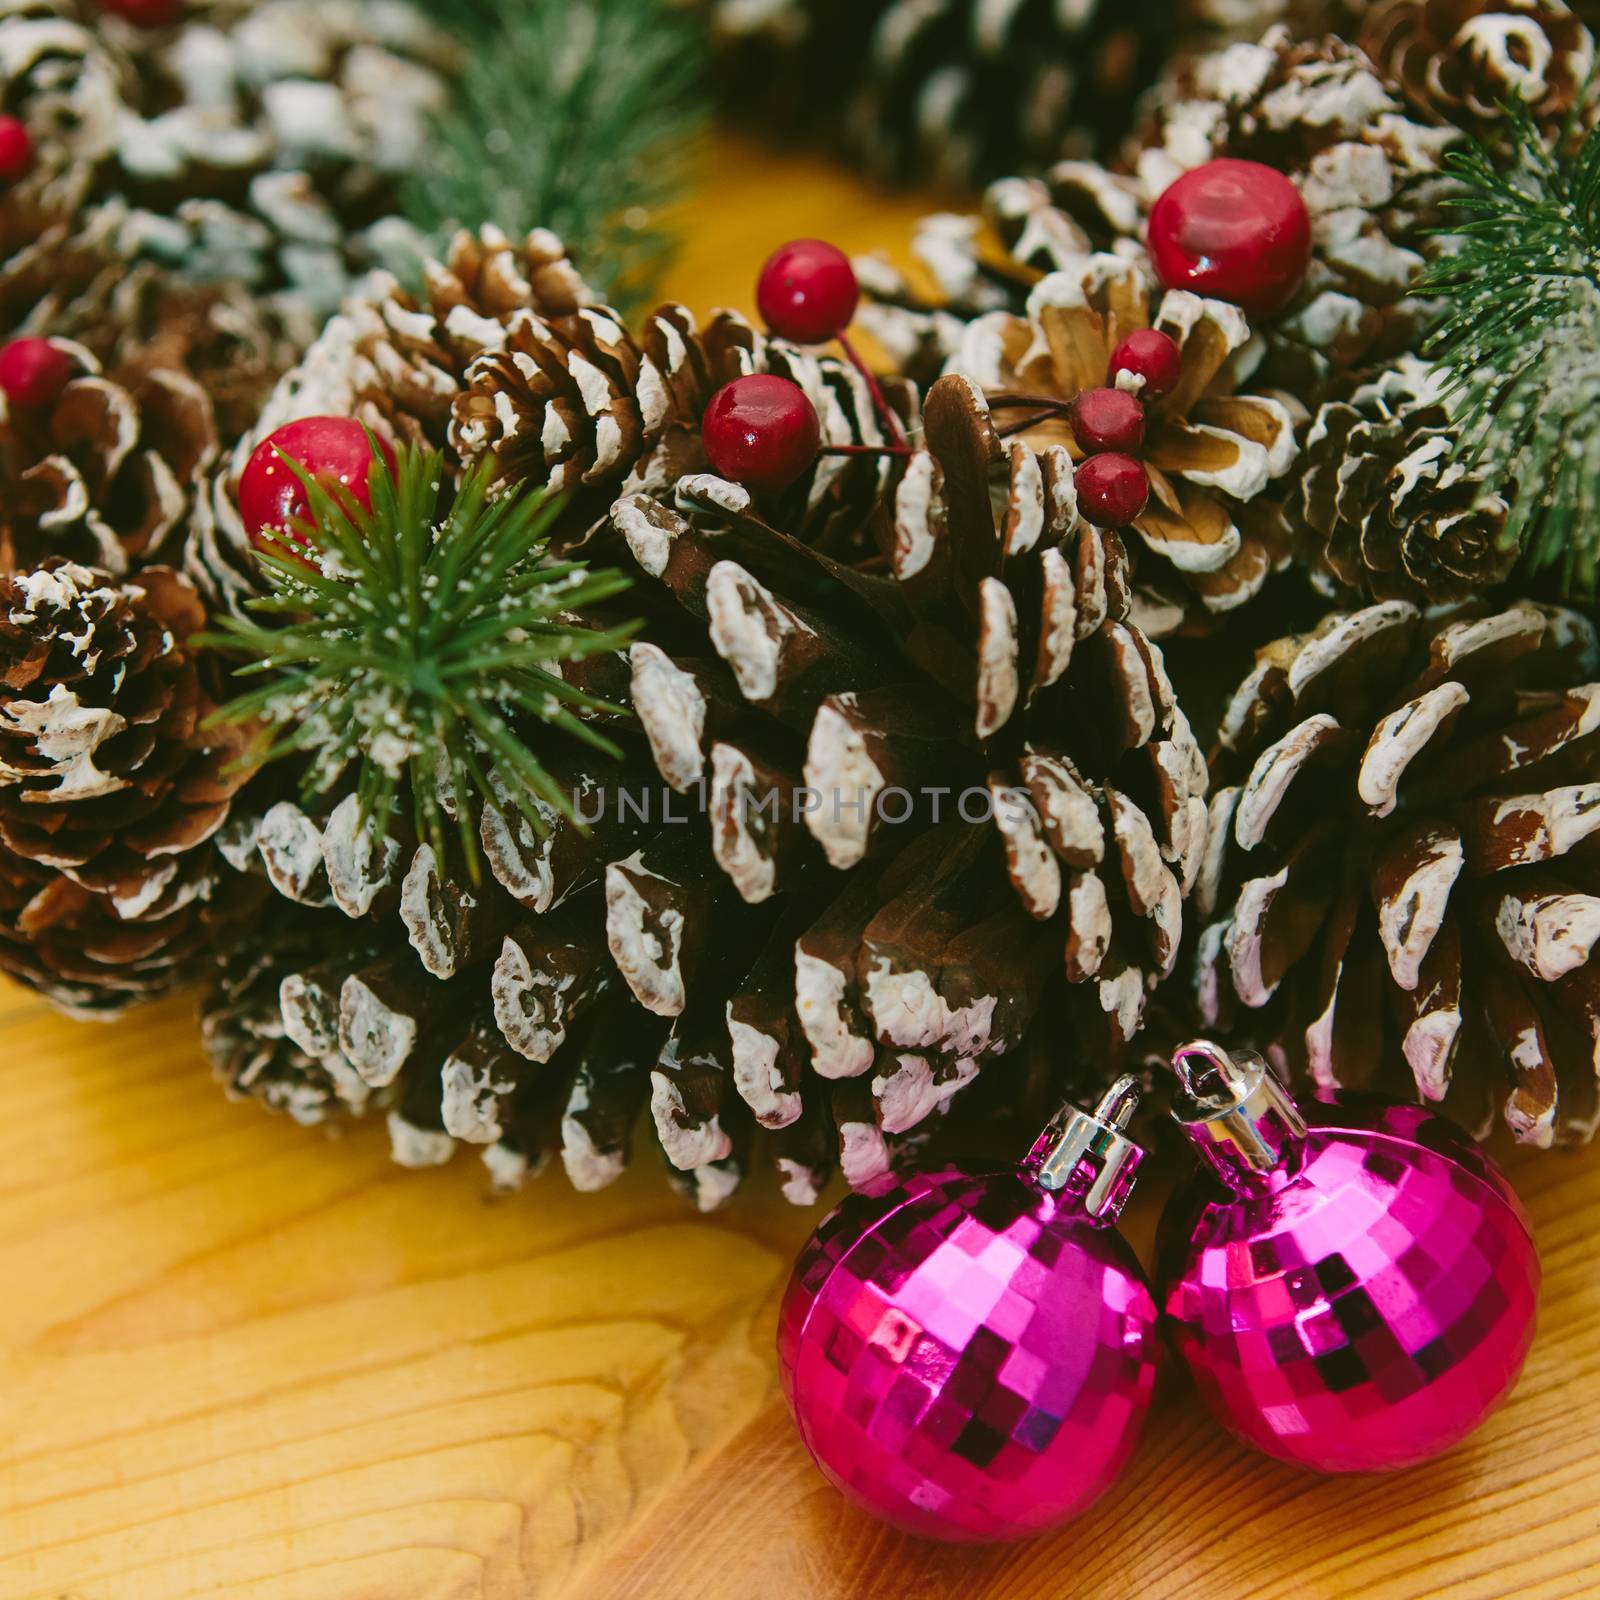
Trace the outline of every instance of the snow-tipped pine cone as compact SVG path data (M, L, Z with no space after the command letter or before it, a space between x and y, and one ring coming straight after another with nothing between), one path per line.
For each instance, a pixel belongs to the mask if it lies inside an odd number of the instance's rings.
M110 235L121 260L153 263L180 280L243 285L282 319L303 346L358 275L386 261L416 256L416 233L397 219L399 182L426 156L433 113L446 103L454 53L451 41L405 0L231 0L196 8L173 26L142 30L107 14L94 0L10 0L0 11L0 81L8 110L24 120L42 157L40 169L0 202L18 214L0 227L4 239L26 240L22 211L57 231L61 248ZM57 299L71 286L44 286Z
M1196 907L1208 920L1196 947L1201 1012L1207 1025L1252 1038L1321 1087L1379 1088L1439 1101L1462 1123L1484 1133L1499 1110L1519 1138L1540 1145L1589 1137L1600 1109L1594 1061L1600 1044L1600 877L1595 870L1595 830L1600 821L1600 699L1594 626L1572 611L1519 602L1506 609L1428 613L1396 600L1329 617L1315 632L1270 646L1233 697L1213 760L1212 826Z
M189 639L205 625L204 609L188 580L167 568L151 567L125 585L103 573L53 558L29 573L0 577L0 967L72 1011L107 1012L185 980L206 968L215 949L258 896L217 857L211 843L245 777L238 737L202 727L213 702Z
M441 261L426 264L422 298L413 297L390 276L378 274L332 318L295 368L286 373L200 492L190 530L186 569L212 604L235 608L262 590L260 574L237 507L237 481L255 447L283 424L312 415L355 416L384 440L447 447L453 407L461 393L468 368L487 349L504 345L508 329L524 318L571 317L595 300L557 238L539 229L517 244L490 226L477 235L458 233Z
M1136 0L1130 5L1096 0L1065 6L1039 0L988 8L972 0L875 0L843 7L834 0L783 0L755 7L732 0L705 0L716 61L715 79L732 114L790 133L823 134L884 178L902 181L940 180L965 186L1002 172L1039 167L1067 153L1103 151L1129 127L1138 96L1158 73L1182 30L1176 0Z
M1479 136L1492 137L1509 101L1522 100L1546 137L1557 135L1576 110L1580 127L1593 122L1596 107L1588 79L1595 64L1595 40L1586 23L1561 0L1382 0L1367 11L1354 40L1402 91L1411 105L1426 117L1441 117ZM1589 103L1578 106L1585 92Z
M55 346L73 359L73 374L55 402L36 408L0 401L0 570L19 573L54 557L67 558L120 578L151 563L181 559L190 516L219 451L215 414L208 394L182 367L135 363L108 375L85 348L58 339Z
M1180 375L1172 392L1146 401L1143 444L1134 452L1144 462L1151 486L1149 504L1124 533L1136 561L1137 621L1154 638L1186 624L1224 619L1259 593L1269 576L1290 558L1290 532L1272 491L1295 460L1297 415L1281 397L1235 392L1235 357L1249 342L1249 324L1237 307L1182 291L1160 292L1141 256L1099 254L1072 258L1033 287L1022 315L1000 311L979 316L966 326L946 369L970 377L989 396L1009 397L997 423L1024 421L1040 409L1030 401L1069 401L1085 390L1105 386L1115 342L1135 328L1154 327L1172 337L1182 356ZM1058 443L1082 460L1068 414L1045 417L1012 436L1037 450Z
M845 560L791 535L808 517L804 496L762 502L723 479L691 474L665 495L624 495L604 536L625 551L638 583L617 605L646 622L629 654L587 663L583 686L631 705L633 718L605 721L626 754L615 765L553 750L548 763L589 824L585 832L550 811L544 838L510 811L479 811L484 883L399 831L378 851L350 794L313 815L293 801L235 819L222 848L289 898L354 918L353 933L280 977L286 1035L310 1061L338 1054L388 1111L399 1160L441 1160L452 1139L480 1145L498 1181L510 1182L557 1151L579 1187L597 1187L622 1171L637 1111L649 1104L657 1138L681 1184L705 1208L730 1194L760 1144L780 1166L791 1198L809 1201L835 1168L857 1183L882 1173L987 1062L1011 1097L1037 1096L1044 1079L1012 1064L1071 1016L1085 1047L1060 1072L1115 1059L1175 961L1204 839L1206 768L1155 647L1135 625L1121 545L1076 517L1067 450L1001 443L971 385L951 376L928 395L925 444L837 549L878 552Z
M1519 551L1504 539L1510 504L1469 467L1453 460L1459 438L1439 397L1444 375L1416 358L1405 358L1353 390L1348 400L1326 403L1306 433L1299 477L1307 559L1314 572L1338 590L1376 599L1407 599L1422 605L1459 602L1486 597L1511 574Z

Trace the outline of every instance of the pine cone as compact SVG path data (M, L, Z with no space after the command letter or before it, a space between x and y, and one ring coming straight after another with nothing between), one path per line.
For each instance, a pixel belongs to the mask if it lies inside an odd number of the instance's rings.
M884 445L885 440L870 392L860 374L847 363L767 338L734 312L720 312L701 330L683 306L665 305L648 317L636 339L610 310L588 306L567 317L519 316L509 320L502 348L487 350L472 363L455 403L449 442L464 465L493 450L505 478L544 485L573 498L568 521L586 534L620 494L669 492L678 479L710 470L701 441L701 420L712 394L727 381L752 372L774 373L794 381L814 403L826 445ZM884 476L883 466L834 458L820 463L802 490L808 509L806 533L831 517L847 486L862 484L875 494Z
M805 498L777 497L759 515L745 489L705 474L679 478L670 497L635 492L618 500L609 532L640 573L622 607L647 619L630 653L570 667L585 690L632 703L636 721L606 721L626 754L614 767L562 749L539 751L588 826L547 811L543 837L508 805L475 816L489 875L481 885L399 829L379 849L352 793L315 815L287 800L233 824L222 847L238 866L257 865L284 897L354 917L378 953L353 955L346 937L281 982L287 1035L313 1060L336 1047L386 1107L402 1161L436 1160L446 1137L479 1144L501 1183L558 1152L579 1188L597 1187L620 1173L642 1105L681 1184L703 1208L728 1196L751 1160L758 1126L793 1199L810 1201L836 1165L855 1183L882 1173L986 1063L1047 1038L1069 1006L1104 1063L1137 1031L1148 996L1173 966L1203 843L1205 767L1155 648L1135 625L1120 544L1076 518L1067 450L1001 444L972 385L951 376L928 395L925 446L837 549L883 551L848 563L790 534L808 518Z
M1343 375L1415 348L1428 320L1428 308L1414 292L1447 187L1439 162L1458 133L1413 122L1361 54L1331 39L1318 46L1295 44L1278 28L1258 44L1239 44L1198 58L1170 75L1154 93L1148 122L1128 147L1125 172L1075 160L1059 164L1043 179L1005 178L986 190L981 218L931 217L913 247L944 296L941 304L929 304L882 262L859 263L864 287L876 303L863 308L863 320L902 369L920 378L950 356L962 321L1001 306L1019 312L1034 281L1093 250L1127 249L1142 236L1150 206L1181 173L1218 156L1257 160L1286 173L1302 191L1313 221L1313 259L1301 289L1285 310L1258 322L1266 356L1252 375L1253 385L1287 390L1311 407L1330 395Z
M1019 166L1035 167L1069 152L1102 149L1126 132L1138 96L1159 71L1176 38L1178 6L1171 0L1139 0L1119 7L1102 0L1062 7L1039 0L997 8L966 0L876 0L856 7L796 0L754 7L717 0L709 6L725 96L733 109L789 131L826 131L880 175L898 181L937 179L962 186Z
M224 871L209 843L244 776L234 768L238 740L201 728L212 703L188 641L206 622L193 586L168 568L149 567L135 584L119 585L109 575L54 558L35 571L0 578L0 967L71 1010L107 1011L186 979L204 965L227 925L249 907L248 882Z
M1348 591L1378 599L1405 599L1421 604L1453 603L1481 597L1509 577L1519 552L1503 538L1510 505L1467 468L1450 461L1457 438L1446 409L1437 398L1441 375L1421 361L1406 357L1343 401L1324 404L1307 435L1301 474L1303 518L1309 536L1307 558L1313 569Z
M1503 104L1522 99L1545 136L1558 134L1586 90L1595 59L1595 41L1587 26L1560 0L1383 0L1368 11L1355 40L1425 118L1441 117L1481 137L1490 135L1503 118ZM1584 125L1594 120L1593 98L1581 117Z
M338 1116L361 1116L371 1093L335 1046L316 1056L308 1053L287 1034L281 997L282 980L318 957L333 940L348 940L349 931L340 918L282 906L271 906L264 925L253 925L249 939L236 942L220 956L200 1005L201 1038L206 1054L230 1098L252 1099L305 1125L316 1125Z
M1600 1040L1600 963L1590 958L1600 925L1592 836L1600 814L1600 700L1594 627L1574 612L1519 602L1506 610L1424 614L1402 601L1328 617L1317 632L1273 645L1234 695L1213 761L1212 831L1197 903L1209 921L1198 942L1199 993L1206 1024L1251 1032L1320 1086L1412 1091L1484 1133L1504 1096L1504 1117L1519 1139L1541 1145L1589 1137L1599 1111L1594 1063Z
M0 569L15 572L36 567L50 557L65 557L118 577L179 553L196 490L219 453L211 401L197 382L180 369L157 366L103 374L87 349L56 341L75 358L76 374L49 408L0 407Z
M243 284L306 344L357 275L419 249L415 234L396 218L397 183L426 156L431 115L445 103L454 53L450 41L402 0L375 6L354 0L234 0L205 7L175 27L143 31L107 18L95 0L43 0L0 16L0 69L8 108L24 119L47 165L3 201L13 211L0 236L25 241L27 217L58 231L62 247L115 230L115 250L125 260L151 261L181 280ZM71 286L46 286L58 298Z
M517 246L490 226L479 235L457 234L443 263L428 263L423 304L408 294L390 277L375 274L362 294L352 297L306 352L301 364L286 374L197 501L185 567L212 605L236 606L259 592L258 569L236 505L237 480L257 445L283 424L312 414L354 415L385 440L447 445L452 411L472 362L488 348L500 344L520 317L571 317L595 298L553 235L538 230Z
M1158 296L1148 264L1141 257L1100 254L1071 258L1032 289L1023 316L998 311L968 323L947 369L965 374L992 396L1006 397L1005 419L1024 421L1040 402L1062 402L1105 384L1114 344L1133 328L1154 326L1177 340L1184 359L1180 379L1170 394L1148 402L1142 455L1151 483L1151 503L1131 527L1138 540L1139 622L1152 636L1162 636L1189 618L1228 614L1258 594L1270 573L1289 562L1289 531L1268 492L1295 460L1295 416L1281 399L1235 393L1233 357L1247 345L1250 327L1237 307L1179 291ZM1081 460L1068 415L1059 411L1012 436L1038 450L1057 443Z

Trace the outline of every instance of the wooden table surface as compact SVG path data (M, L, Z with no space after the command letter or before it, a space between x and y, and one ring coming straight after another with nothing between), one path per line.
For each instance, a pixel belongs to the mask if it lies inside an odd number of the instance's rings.
M1470 1444L1436 1465L1389 1480L1316 1480L1253 1457L1215 1431L1181 1381L1169 1376L1134 1464L1101 1506L1053 1540L989 1552L924 1546L884 1531L840 1501L807 1463L777 1396L771 1352L775 1302L795 1250L813 1222L761 1179L712 1219L688 1214L648 1159L604 1194L578 1197L555 1172L512 1199L491 1200L476 1161L410 1174L391 1167L379 1127L330 1138L225 1102L208 1079L184 1000L105 1026L67 1024L25 992L0 988L0 1600L535 1600L1033 1600L1037 1598L1600 1595L1600 1161L1588 1153L1509 1159L1545 1253L1542 1332L1517 1395ZM811 232L854 248L903 247L917 203L877 194L826 168L719 144L689 219L696 232L669 287L693 305L748 304L755 268L772 243ZM1159 1196L1148 1183L1131 1225L1142 1249Z

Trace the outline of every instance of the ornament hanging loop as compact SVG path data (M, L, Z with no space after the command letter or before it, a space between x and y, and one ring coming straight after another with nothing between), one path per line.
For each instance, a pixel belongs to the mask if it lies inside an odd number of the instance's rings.
M1228 1188L1241 1195L1260 1194L1268 1185L1268 1175L1289 1162L1307 1133L1307 1124L1288 1092L1264 1060L1252 1052L1231 1052L1204 1038L1179 1047L1171 1062L1182 1088L1173 1101L1172 1114L1204 1160Z
M1022 1168L1037 1185L1074 1201L1087 1219L1100 1227L1114 1223L1120 1215L1146 1152L1125 1134L1143 1092L1138 1077L1126 1074L1111 1085L1092 1112L1065 1105L1036 1141Z

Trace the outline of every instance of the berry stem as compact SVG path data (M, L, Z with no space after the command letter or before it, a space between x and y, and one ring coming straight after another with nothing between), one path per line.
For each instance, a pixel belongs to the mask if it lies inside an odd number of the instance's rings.
M890 446L848 445L825 447L818 451L819 456L859 456L863 455L880 456L884 455L909 457L913 452L909 445L903 443Z
M859 372L867 386L875 407L894 446L904 448L906 443L904 434L898 419L889 405L876 377L852 345L846 333L842 329L837 336L838 343L851 364Z
M1029 406L1041 409L1051 414L1064 413L1071 409L1073 401L1057 397L1008 391L986 396L990 410L1011 408L1019 406Z
M1019 419L996 431L996 437L1003 440L1024 432L1039 424L1060 416L1066 408L1052 405L1050 408Z

